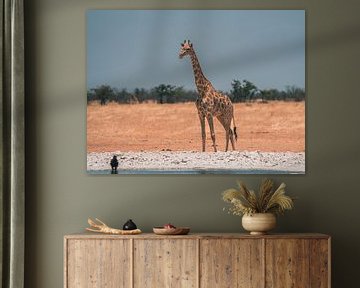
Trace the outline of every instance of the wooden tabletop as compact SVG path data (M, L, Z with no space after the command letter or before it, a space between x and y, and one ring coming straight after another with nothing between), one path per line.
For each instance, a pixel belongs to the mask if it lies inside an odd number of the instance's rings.
M167 239L171 238L182 239L207 239L211 238L232 239L253 238L256 239L287 239L328 239L331 237L329 235L317 233L292 233L280 234L274 233L263 235L252 235L245 233L190 233L187 235L157 235L153 233L144 233L136 235L115 235L96 233L85 232L83 233L78 233L66 235L63 237L66 239L131 239Z

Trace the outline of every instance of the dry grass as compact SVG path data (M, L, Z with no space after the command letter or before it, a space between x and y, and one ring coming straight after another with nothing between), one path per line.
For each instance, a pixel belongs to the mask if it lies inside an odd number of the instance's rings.
M124 105L112 103L102 106L93 102L87 106L87 144L88 152L123 151L159 151L163 150L180 151L201 151L201 140L200 125L194 103L176 104L157 104L153 103ZM282 102L275 101L267 103L235 104L235 119L239 138L236 144L236 150L261 151L271 151L275 152L288 151L296 152L305 151L305 102ZM223 127L215 120L216 141L219 149L224 151L225 145L225 133ZM207 132L206 151L213 151L209 130L207 125Z

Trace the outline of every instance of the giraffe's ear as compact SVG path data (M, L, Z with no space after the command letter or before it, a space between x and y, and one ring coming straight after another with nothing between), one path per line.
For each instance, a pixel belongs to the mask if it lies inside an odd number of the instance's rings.
M184 47L184 43L181 43L181 46Z
M190 47L193 47L193 45L194 44L190 43Z

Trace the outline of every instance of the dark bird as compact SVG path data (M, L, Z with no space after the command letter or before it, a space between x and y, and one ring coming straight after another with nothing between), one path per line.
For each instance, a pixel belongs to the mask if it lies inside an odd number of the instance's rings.
M112 168L112 172L115 171L117 171L118 163L119 165L117 158L117 157L115 154L110 162L111 168Z

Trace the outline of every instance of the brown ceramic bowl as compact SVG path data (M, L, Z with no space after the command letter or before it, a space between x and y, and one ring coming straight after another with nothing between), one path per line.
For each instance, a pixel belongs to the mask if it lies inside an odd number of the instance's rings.
M158 227L154 227L153 230L154 233L158 235L185 235L189 233L190 229L189 227L185 227L169 228Z

